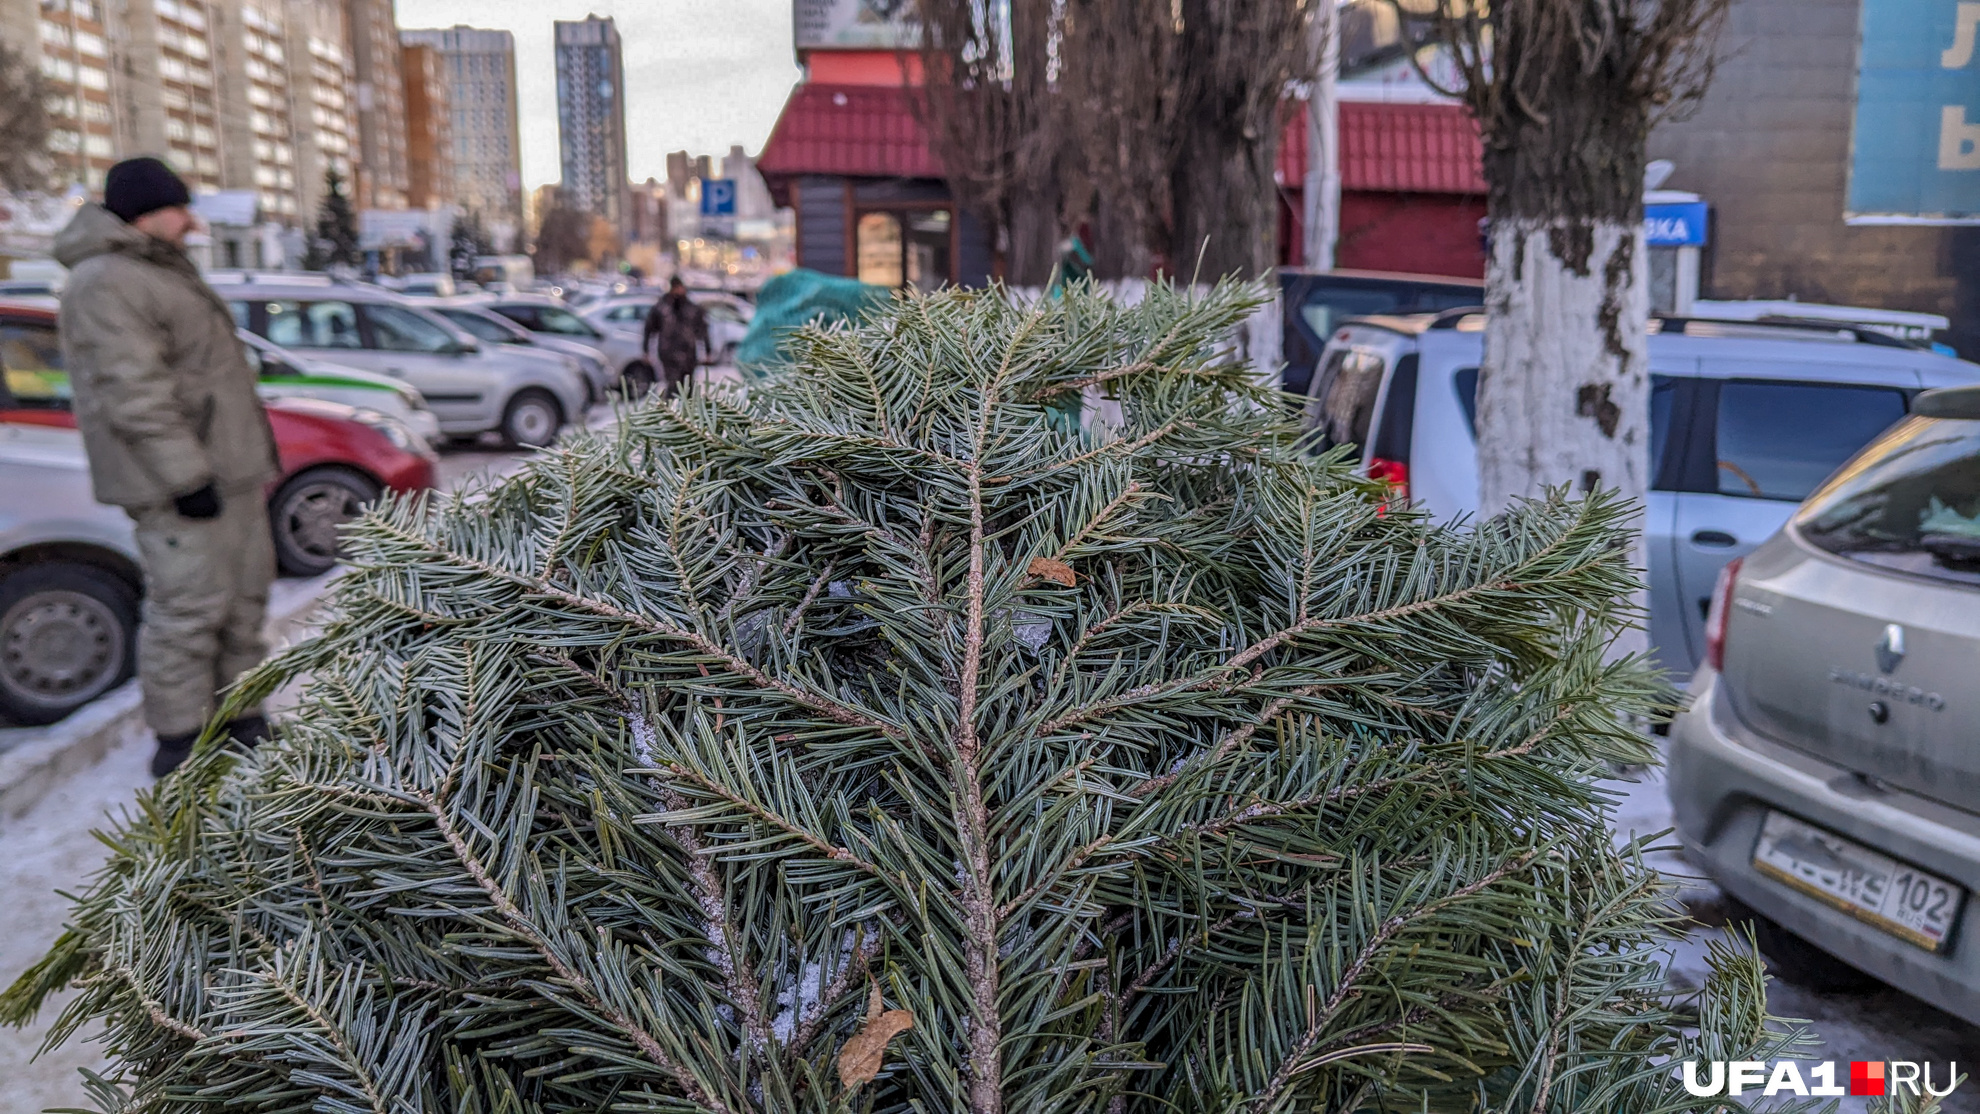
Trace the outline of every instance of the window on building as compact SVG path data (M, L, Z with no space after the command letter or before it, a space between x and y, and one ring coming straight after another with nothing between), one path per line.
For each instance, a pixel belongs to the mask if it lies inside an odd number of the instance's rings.
M899 218L891 213L876 212L862 215L857 222L855 255L857 263L857 277L863 282L886 287L899 287L904 279L901 226Z
M893 212L869 212L858 218L855 248L858 277L865 282L892 287L906 286L929 292L952 280L951 225L953 214L946 209Z

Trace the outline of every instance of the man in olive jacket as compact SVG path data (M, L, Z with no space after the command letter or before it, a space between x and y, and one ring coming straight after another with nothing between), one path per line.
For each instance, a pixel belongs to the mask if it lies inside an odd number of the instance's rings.
M196 225L186 185L160 161L146 158L119 162L107 175L103 205L86 204L56 240L56 258L71 270L62 299L60 337L97 500L122 507L132 518L146 582L138 667L147 721L159 739L151 770L162 777L183 762L215 709L218 692L267 653L262 631L275 562L262 489L279 470L274 440L228 306L203 280L182 247ZM266 722L252 712L229 724L232 737L251 746L266 735Z

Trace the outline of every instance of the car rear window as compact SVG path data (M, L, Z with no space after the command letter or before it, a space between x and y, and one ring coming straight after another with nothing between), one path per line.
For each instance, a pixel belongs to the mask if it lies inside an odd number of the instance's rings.
M1967 584L1980 584L1980 420L1913 417L1903 421L1869 446L1808 500L1793 522L1795 530L1805 541L1827 552L1896 571Z
M1338 366L1330 359L1330 372L1318 400L1317 426L1322 450L1341 445L1362 445L1366 443L1385 368L1384 359L1371 353L1350 349L1338 353Z
M1662 476L1666 449L1672 424L1672 415L1677 393L1675 383L1670 377L1653 375L1651 399L1651 478ZM1470 434L1476 440L1476 395L1479 373L1478 367L1459 368L1453 375L1453 385Z
M1907 398L1901 391L1888 388L1807 383L1733 380L1720 385L1717 414L1717 447L1718 493L1722 495L1800 502L1846 460L1893 423L1906 416Z

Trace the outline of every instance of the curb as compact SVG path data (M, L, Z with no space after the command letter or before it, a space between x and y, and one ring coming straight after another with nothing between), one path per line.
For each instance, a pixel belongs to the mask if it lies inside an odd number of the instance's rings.
M133 680L88 704L58 723L41 727L0 729L0 808L0 825L20 818L65 779L100 762L111 750L148 731L143 724L139 684ZM271 589L266 629L272 647L281 647L294 639L323 598L326 589L342 572L341 568L308 580L278 581Z

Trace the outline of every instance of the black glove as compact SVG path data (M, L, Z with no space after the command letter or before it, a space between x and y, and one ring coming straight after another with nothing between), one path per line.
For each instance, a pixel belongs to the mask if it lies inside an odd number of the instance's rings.
M177 513L184 518L202 520L217 518L221 514L222 506L219 494L214 484L210 482L196 490L173 498L173 502Z

